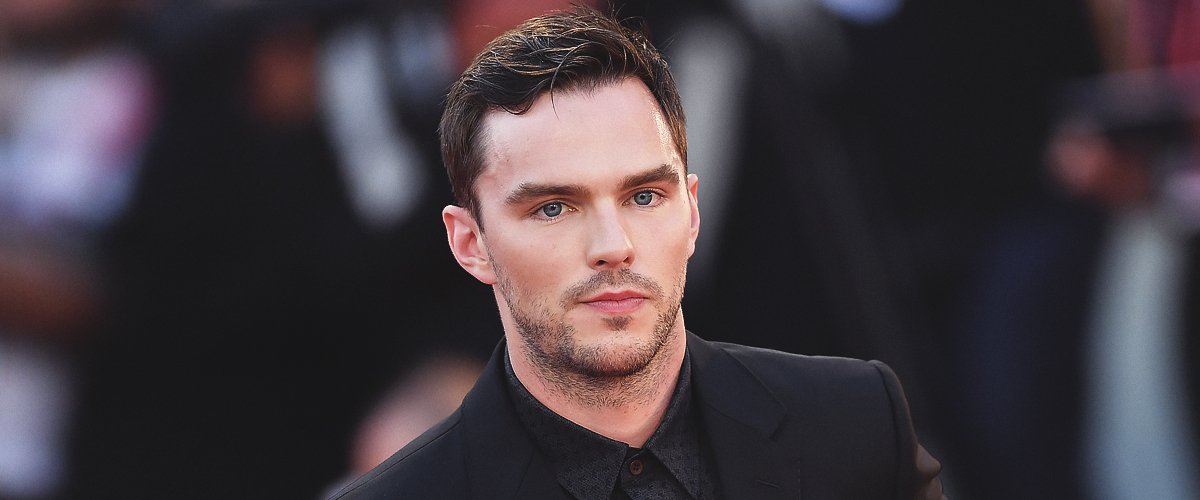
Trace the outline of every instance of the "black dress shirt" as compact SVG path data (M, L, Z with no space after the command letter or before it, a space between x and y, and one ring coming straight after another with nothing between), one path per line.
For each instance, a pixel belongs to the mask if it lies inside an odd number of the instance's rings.
M530 433L538 447L553 465L559 484L578 500L640 499L684 499L705 500L715 498L716 486L713 482L713 467L700 437L700 425L692 404L690 359L685 355L680 375L663 420L642 448L634 448L589 430L555 413L531 395L516 377L507 355L505 361L509 391L522 424Z

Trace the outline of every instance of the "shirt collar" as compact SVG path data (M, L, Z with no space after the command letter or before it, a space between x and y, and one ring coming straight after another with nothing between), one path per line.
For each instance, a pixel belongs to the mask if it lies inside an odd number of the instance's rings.
M504 359L508 385L518 416L538 447L554 466L557 478L565 489L578 499L610 499L630 446L589 430L555 413L535 398L516 377L506 352ZM653 454L694 498L701 498L701 459L698 424L692 409L692 398L690 356L685 354L676 386L663 419L643 448Z

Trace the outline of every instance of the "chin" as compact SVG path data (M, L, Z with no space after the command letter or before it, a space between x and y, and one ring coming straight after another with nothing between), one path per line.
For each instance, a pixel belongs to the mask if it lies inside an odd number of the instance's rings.
M572 347L568 357L568 363L574 371L586 376L600 378L626 377L641 372L647 368L663 348L662 342L655 342L652 335L637 335L627 331L620 332L606 332L605 337L591 342L579 343Z

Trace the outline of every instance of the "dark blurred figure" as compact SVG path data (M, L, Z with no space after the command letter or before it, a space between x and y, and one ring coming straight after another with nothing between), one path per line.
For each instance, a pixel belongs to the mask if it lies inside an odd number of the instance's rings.
M1040 70L1048 77L1039 86L1038 144L1049 160L1027 162L1044 172L1042 186L1007 205L985 232L965 287L954 359L958 364L951 393L958 402L954 436L964 454L959 456L964 488L975 498L1192 498L1195 492L1186 416L1182 418L1170 339L1191 309L1178 291L1195 276L1181 242L1187 233L1168 193L1176 190L1167 171L1179 171L1181 147L1178 114L1181 110L1168 87L1139 77L1074 85L1069 93L1060 91L1067 78L1166 64L1167 55L1194 51L1193 28L1178 29L1195 21L1194 2L1081 2L1059 21L1075 28L1062 41L1074 40L1074 58ZM1073 45L1059 43L1037 47L1052 54Z
M66 470L66 440L76 396L76 357L97 334L107 310L108 282L97 252L98 240L124 210L154 108L154 93L148 67L122 36L122 2L95 0L0 0L0 498L52 498L60 493Z
M437 212L448 189L420 139L408 131L411 118L379 69L391 67L371 38L393 29L370 2L144 2L138 31L163 85L163 111L147 151L129 210L104 242L115 285L112 328L88 353L75 440L70 498L312 498L346 469L355 426L389 381L409 369L412 361L433 348L471 350L473 334L486 338L485 350L495 338L473 324L473 317L494 315L494 307L451 307L468 295L445 248ZM365 37L341 29L359 19L371 19ZM453 339L446 331L468 332Z
M1049 152L1053 170L1067 191L1102 208L1106 218L1086 321L1088 336L1086 344L1082 463L1090 497L1100 500L1137 497L1175 499L1194 498L1200 486L1199 412L1200 315L1195 304L1200 295L1200 132L1200 2L1185 0L1156 2L1090 2L1097 38L1103 50L1106 74L1068 86L1060 100L1061 116Z

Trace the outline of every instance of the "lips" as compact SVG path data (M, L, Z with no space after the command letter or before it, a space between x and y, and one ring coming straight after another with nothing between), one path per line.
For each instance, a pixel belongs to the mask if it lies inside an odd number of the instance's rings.
M619 292L607 292L586 298L580 302L592 308L608 314L627 314L633 312L645 302L646 296L642 293L631 291L623 291Z

